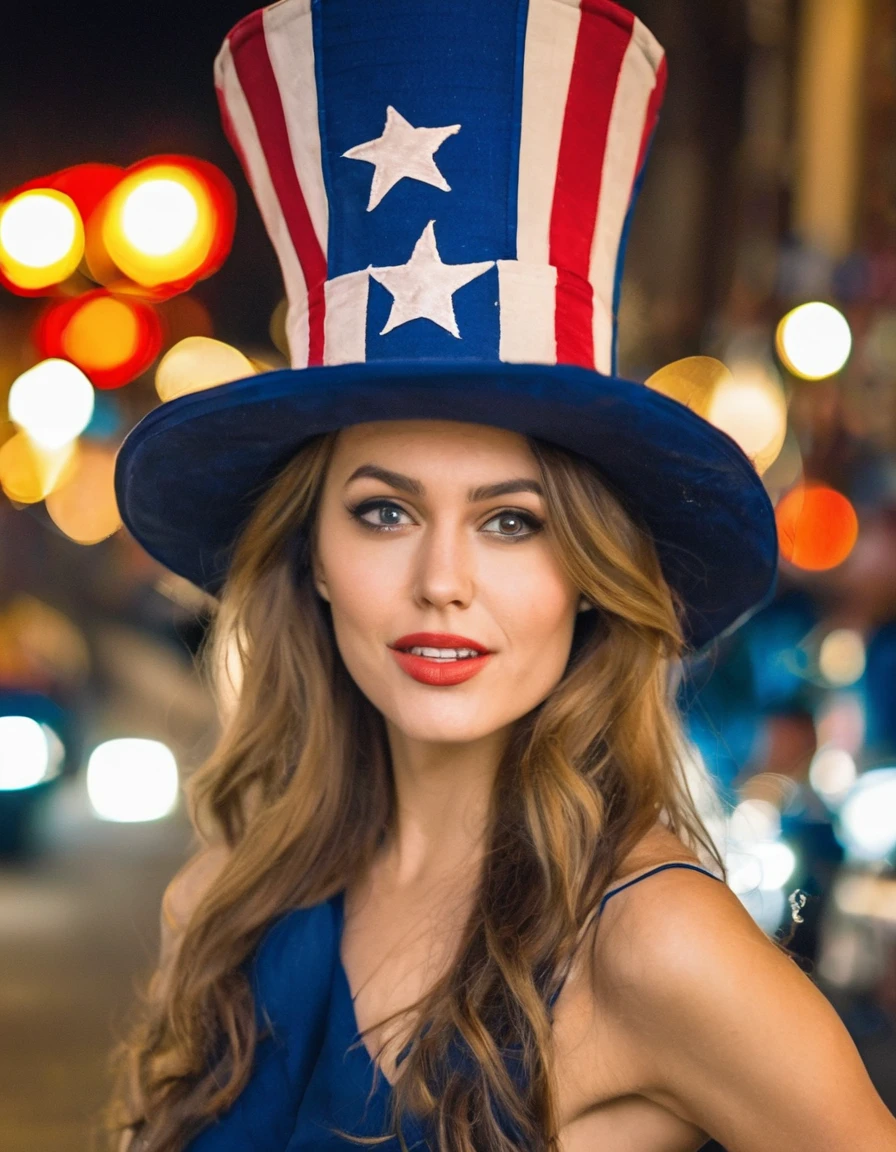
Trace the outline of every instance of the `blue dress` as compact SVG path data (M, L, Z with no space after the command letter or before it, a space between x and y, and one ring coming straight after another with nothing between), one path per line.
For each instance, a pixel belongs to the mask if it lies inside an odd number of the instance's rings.
M350 988L339 954L344 914L344 892L314 907L289 911L271 923L246 965L254 992L259 1033L270 1025L273 1034L258 1041L251 1078L233 1106L194 1138L185 1152L345 1152L367 1148L401 1152L396 1136L378 1145L359 1146L329 1130L340 1127L358 1136L381 1135L387 1130L391 1085L376 1067L360 1038ZM404 1118L403 1133L408 1149L427 1152L427 1135L421 1123L409 1115ZM672 867L691 868L721 880L708 870L683 862L664 863L604 894L597 915L611 896L657 872ZM399 1064L411 1048L409 1044L397 1058ZM552 1010L559 992L558 988L549 1001Z

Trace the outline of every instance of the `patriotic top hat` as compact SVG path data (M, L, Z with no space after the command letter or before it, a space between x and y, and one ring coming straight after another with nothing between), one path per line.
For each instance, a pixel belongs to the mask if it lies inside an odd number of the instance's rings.
M493 425L548 440L591 460L656 539L664 574L686 604L685 636L694 650L736 626L772 597L778 566L774 511L754 466L734 440L674 398L616 375L616 320L626 236L667 81L663 48L636 16L609 0L284 0L244 17L228 35L214 64L224 129L241 160L280 262L288 297L287 327L291 366L177 397L157 406L130 431L116 456L115 487L123 523L153 557L215 596L224 584L234 542L258 495L309 436L359 422L419 418L448 419Z

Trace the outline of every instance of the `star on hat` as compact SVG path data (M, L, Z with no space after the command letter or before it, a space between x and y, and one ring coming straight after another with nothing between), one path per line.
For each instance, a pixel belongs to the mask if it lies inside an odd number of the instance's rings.
M388 105L384 131L380 137L357 145L342 153L343 157L372 163L375 167L367 210L372 211L399 180L409 178L424 182L445 191L452 190L434 161L434 154L446 139L460 130L461 124L432 128L412 126L393 106Z
M369 275L384 286L393 296L393 303L388 320L379 335L384 335L396 327L418 318L428 318L456 337L460 337L453 306L453 293L492 267L494 260L463 264L443 264L437 248L434 230L435 221L431 220L426 226L415 246L409 261L403 265L369 269Z

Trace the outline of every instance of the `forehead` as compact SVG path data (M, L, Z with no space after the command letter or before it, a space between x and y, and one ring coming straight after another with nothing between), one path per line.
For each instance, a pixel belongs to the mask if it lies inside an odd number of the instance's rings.
M493 460L496 466L515 465L537 474L537 463L523 434L493 426L452 420L410 419L391 421L364 422L341 429L336 438L332 460L334 472L363 460L395 464L397 459L423 461L431 459L433 466L450 459L454 465L465 460L476 466Z

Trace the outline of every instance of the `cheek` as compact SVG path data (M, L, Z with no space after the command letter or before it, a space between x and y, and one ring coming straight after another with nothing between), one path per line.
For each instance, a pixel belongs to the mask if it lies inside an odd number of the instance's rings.
M565 667L569 655L576 618L577 590L569 586L561 574L550 564L519 566L502 583L498 595L491 598L491 610L507 642L518 675L530 676L539 681L556 679Z
M399 596L398 573L393 556L390 564L389 549L365 547L348 527L331 532L322 543L320 555L323 567L327 574L327 586L335 630L340 640L355 646L362 640L375 636L389 637L397 619L404 614L395 607Z

